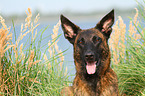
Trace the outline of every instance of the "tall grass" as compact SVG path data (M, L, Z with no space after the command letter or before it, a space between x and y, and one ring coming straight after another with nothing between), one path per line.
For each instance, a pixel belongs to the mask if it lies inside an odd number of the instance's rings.
M126 30L126 26L127 26L123 21L123 19L119 16L113 28L114 31L109 42L112 53L112 64L113 68L116 72L118 76L119 82L119 87L120 93L121 95L134 96L141 96L145 95L145 25L144 21L145 15L143 14L143 18L142 18L138 15L144 13L145 13L145 7L142 7L140 11L136 8L136 13L134 17L135 18L130 18L129 30Z
M64 86L68 86L69 82L67 74L67 69L64 69L63 64L64 66L64 54L63 56L64 51L61 51L58 46L57 43L59 40L58 30L60 25L60 22L54 26L53 33L43 38L43 34L48 27L47 27L37 32L37 28L39 25L38 21L39 19L39 14L33 19L31 10L28 7L28 11L26 11L27 16L24 24L21 24L21 28L19 37L15 30L11 31L13 29L15 29L15 25L13 22L13 28L9 27L5 24L5 20L0 16L0 22L1 26L0 33L0 95L5 95L7 96L12 95L16 96L17 95L24 96L31 95L54 96L60 96L60 91ZM123 22L123 19L119 16L113 28L114 32L113 32L109 41L112 55L112 66L118 76L119 82L119 89L121 95L134 96L139 95L137 96L145 95L145 26L144 22L145 20L145 16L144 14L145 10L144 6L141 6L139 12L136 8L136 13L134 18L130 18L129 30L125 30L127 25ZM42 43L50 37L52 39L45 44ZM138 15L141 14L142 18Z
M0 94L3 95L8 95L6 96L12 95L16 96L17 95L22 96L33 95L52 96L56 96L60 95L60 90L61 90L63 86L67 86L68 84L68 77L63 66L64 61L64 57L63 52L65 51L61 51L58 46L57 43L59 40L58 30L60 25L60 21L55 27L54 25L53 34L48 34L48 36L44 37L43 38L43 34L48 27L45 28L41 30L37 33L37 28L39 25L38 21L39 19L39 14L36 16L34 20L33 19L31 10L28 7L28 11L26 11L27 16L25 20L25 23L21 25L20 35L18 37L15 31L10 31L11 27L7 27L6 23L5 25L5 20L0 16L1 29L0 30ZM50 37L50 35L52 39L46 44L43 44L43 41ZM41 50L45 48L44 52ZM13 28L15 27L13 22ZM22 41L24 40L25 42Z

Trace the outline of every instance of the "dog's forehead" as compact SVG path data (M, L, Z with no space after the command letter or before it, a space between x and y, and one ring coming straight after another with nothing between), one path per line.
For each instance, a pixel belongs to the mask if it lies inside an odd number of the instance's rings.
M91 28L93 29L81 30L79 33L79 37L92 38L93 36L97 36L103 38L105 36L101 33L103 32L101 32L97 29L95 29Z

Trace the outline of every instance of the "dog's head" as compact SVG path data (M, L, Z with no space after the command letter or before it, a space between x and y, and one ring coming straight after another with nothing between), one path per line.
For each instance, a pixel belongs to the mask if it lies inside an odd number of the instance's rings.
M94 28L83 30L79 27L73 23L68 19L62 15L61 16L61 25L64 32L64 35L67 40L72 44L73 44L74 48L74 56L76 67L77 72L82 73L89 74L87 75L96 74L103 74L105 71L110 65L110 55L109 48L107 43L109 38L112 31L112 28L111 28L114 22L114 10L113 10L110 12L100 20L100 21Z

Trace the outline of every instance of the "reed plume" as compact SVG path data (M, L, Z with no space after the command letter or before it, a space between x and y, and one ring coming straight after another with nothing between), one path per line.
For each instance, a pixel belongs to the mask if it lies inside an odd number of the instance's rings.
M142 27L141 22L138 18L139 18L139 12L137 8L135 8L136 12L136 13L133 19L130 18L129 30L126 30L126 25L120 15L113 28L114 31L113 32L110 39L109 44L110 42L110 47L112 54L112 63L111 61L114 70L115 70L118 76L119 84L119 88L121 95L135 96L137 95L141 96L141 94L144 94L145 84L145 78L143 74L145 73L144 69L145 69L144 63L145 65L145 63L143 58L145 57L144 54L145 54L144 51L145 46L144 43L145 39L144 38L144 27Z

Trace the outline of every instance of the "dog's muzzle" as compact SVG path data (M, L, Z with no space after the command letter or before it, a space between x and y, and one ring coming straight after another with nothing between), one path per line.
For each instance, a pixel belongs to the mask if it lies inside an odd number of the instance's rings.
M86 69L88 74L94 74L96 71L96 67L98 64L97 65L98 61L96 60L95 59L95 54L94 53L90 51L91 52L86 52L85 55Z

